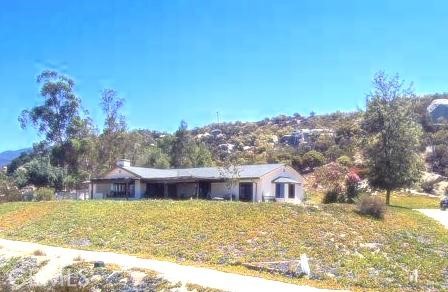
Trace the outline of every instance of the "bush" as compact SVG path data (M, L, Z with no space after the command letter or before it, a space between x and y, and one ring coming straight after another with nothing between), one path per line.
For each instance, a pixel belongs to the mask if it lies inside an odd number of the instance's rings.
M0 174L0 202L6 202L21 201L22 196L19 190L15 184L13 183L11 179L3 174Z
M338 157L337 159L337 163L338 163L344 166L348 166L347 167L352 165L352 159L349 157L345 155Z
M435 184L438 182L435 180L429 180L431 181L426 181L422 182L421 187L424 192L428 193L432 193L434 190Z
M325 160L325 157L320 152L313 150L312 150L305 153L302 158L302 163L311 169L313 169L316 167L318 167L324 164Z
M341 203L345 201L344 195L339 192L335 190L326 191L322 199L322 203L324 204L337 203Z
M367 195L362 198L358 203L358 210L360 214L364 215L371 216L377 219L383 219L385 214L386 208L385 204L381 198Z
M358 175L354 172L350 172L347 176L346 181L346 193L347 199L346 199L348 203L354 203L355 199L358 197L359 189L359 185L360 179Z
M50 201L55 199L55 190L51 188L45 187L40 187L42 188L38 188L35 192L35 200L38 201Z

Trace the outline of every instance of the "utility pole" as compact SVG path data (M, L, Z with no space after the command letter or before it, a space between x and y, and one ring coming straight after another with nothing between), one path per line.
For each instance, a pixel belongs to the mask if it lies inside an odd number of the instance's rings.
M216 113L217 117L217 121L218 127L220 123L219 112L218 111Z

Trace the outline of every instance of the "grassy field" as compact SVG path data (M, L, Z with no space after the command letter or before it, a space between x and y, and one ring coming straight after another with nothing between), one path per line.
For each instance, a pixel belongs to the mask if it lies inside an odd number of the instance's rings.
M415 202L409 199L400 203L400 207L390 207L384 220L380 221L358 215L353 205L334 204L304 207L281 204L256 204L232 202L194 201L150 201L130 202L118 201L11 203L0 205L0 237L86 249L107 250L185 263L212 267L227 271L250 274L319 287L343 287L362 290L369 289L448 289L448 232L432 220L408 208L413 208ZM310 280L293 278L249 270L243 267L240 263L251 262L291 260L298 259L303 252L308 255L314 277ZM409 274L416 269L420 274L417 283L410 283Z
M395 207L400 207L412 209L439 208L440 198L421 195L412 195L408 193L402 192L393 192L390 204ZM321 204L324 193L316 191L312 191L307 193L309 202L313 204ZM379 196L385 200L385 194L380 194Z

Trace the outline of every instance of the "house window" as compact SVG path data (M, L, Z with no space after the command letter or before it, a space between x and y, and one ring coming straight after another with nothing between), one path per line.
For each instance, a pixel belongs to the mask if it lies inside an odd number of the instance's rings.
M123 197L121 198L128 197L134 197L135 195L135 187L134 182L132 182L128 184L124 183L113 183L111 189L111 193L107 196L112 197Z
M240 183L239 186L239 200L244 201L252 201L253 195L253 183Z
M114 183L112 187L112 191L117 192L125 192L126 190L126 184L124 183Z
M295 198L295 184L289 184L288 187L288 198L293 199Z
M276 198L284 198L285 194L284 192L285 190L285 184L281 183L276 183L276 190L275 194Z

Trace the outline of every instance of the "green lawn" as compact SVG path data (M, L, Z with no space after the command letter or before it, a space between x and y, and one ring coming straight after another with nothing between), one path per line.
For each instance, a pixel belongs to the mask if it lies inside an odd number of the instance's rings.
M118 201L11 203L0 205L0 237L88 249L107 250L198 265L208 266L223 270L274 278L279 280L324 287L344 287L363 290L367 288L376 289L448 289L448 232L441 226L417 212L401 207L390 207L383 222L357 215L354 205L331 204L314 207L305 207L271 203L256 204L232 202L192 201L164 201L130 202ZM252 271L242 267L240 263L297 259L304 253L310 257L311 268L317 278L312 280L298 279ZM409 282L409 274L416 268L419 272L419 282L415 284Z
M432 197L420 195L411 195L404 193L396 192L391 197L391 205L394 206L413 209L440 208L440 198L436 197Z
M391 197L391 203L390 201L391 206L413 209L439 208L440 198L436 197L432 197L423 195L413 195L408 193L402 192L394 192ZM308 202L312 204L321 204L324 193L316 191L311 191L307 193L308 195ZM381 194L380 196L385 200L385 195Z

